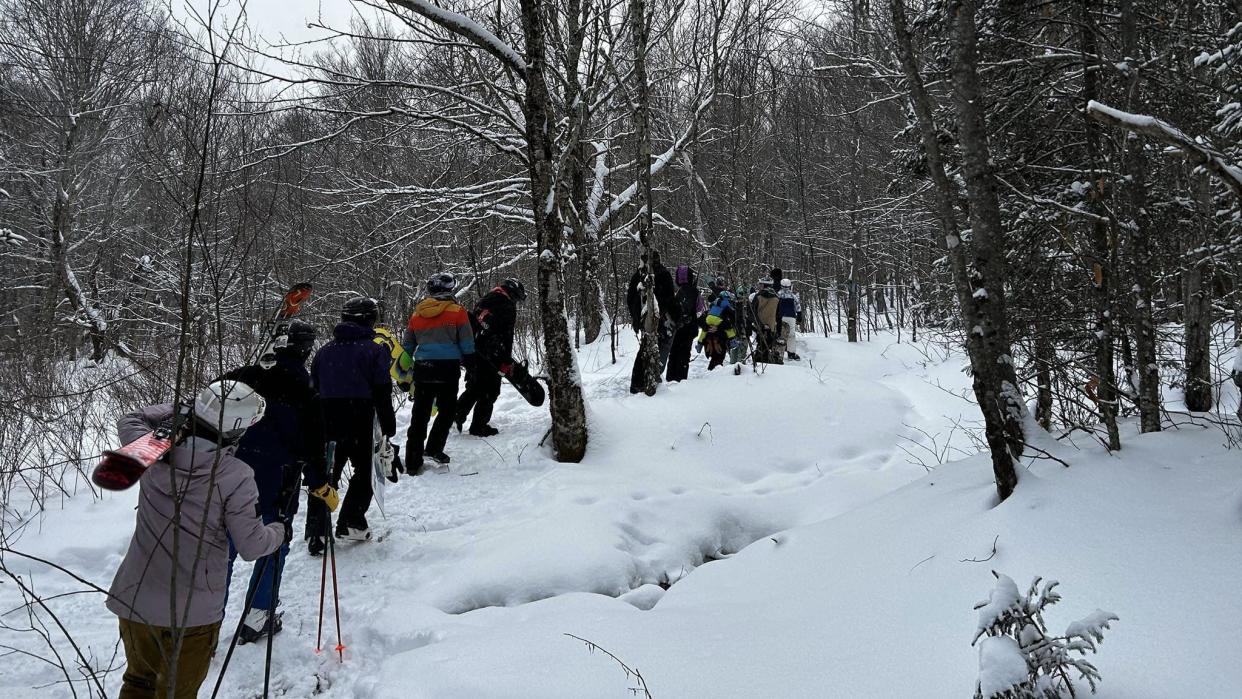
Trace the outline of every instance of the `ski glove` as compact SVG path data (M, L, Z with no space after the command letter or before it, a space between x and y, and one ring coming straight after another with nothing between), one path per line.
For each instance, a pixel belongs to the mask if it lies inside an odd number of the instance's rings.
M283 528L283 538L282 547L288 547L292 539L293 529L292 522L288 520L281 520L280 523Z
M699 341L696 341L694 347L696 354L703 352L703 343Z
M325 484L318 489L312 492L311 494L321 499L327 506L330 512L335 512L339 505L340 499L337 490L329 484Z
M392 482L396 482L396 473L395 469L396 455L396 451L394 446L391 442L387 440L380 444L377 450L377 459L381 468L381 475Z
M739 345L739 341L735 338L729 340L728 346L730 350L736 350Z

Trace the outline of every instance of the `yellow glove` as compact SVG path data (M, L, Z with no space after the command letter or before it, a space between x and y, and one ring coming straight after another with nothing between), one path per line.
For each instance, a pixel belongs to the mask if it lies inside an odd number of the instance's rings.
M327 506L330 512L335 512L339 506L340 500L337 490L329 484L325 484L318 489L311 492L312 495L321 499Z

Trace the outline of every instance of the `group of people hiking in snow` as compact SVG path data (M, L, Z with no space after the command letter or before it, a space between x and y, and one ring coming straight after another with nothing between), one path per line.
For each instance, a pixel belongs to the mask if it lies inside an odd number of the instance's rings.
M451 462L445 450L451 427L485 438L499 433L489 422L505 376L514 380L513 340L519 305L527 298L523 284L514 278L501 281L469 311L457 302L457 280L444 272L429 278L400 338L378 324L379 306L374 299L357 296L344 304L330 340L314 352L318 329L300 320L290 321L272 362L261 361L231 370L200 392L174 448L141 475L136 530L109 592L108 608L118 616L127 663L121 697L196 696L217 647L235 558L260 561L252 572L236 638L248 643L281 631L278 586L291 541L301 488L309 490L305 535L310 556L325 556L336 539L364 541L372 537L367 517L374 496L373 479L422 474L425 464L437 469ZM693 269L682 264L671 274L657 257L652 258L660 362L669 382L687 379L693 349L708 356L710 370L728 361L777 363L799 359L795 346L802 304L778 268L751 287L730 288L723 276L711 279L705 296ZM125 444L168 423L179 409L169 404L150 406L120 419L118 433ZM398 446L394 386L413 403L404 447L404 468ZM626 300L637 330L643 320L643 266L630 281ZM353 469L347 484L342 482L347 464ZM466 387L458 394L463 368Z
M518 307L527 297L523 283L513 278L501 281L469 312L456 301L457 281L451 273L430 277L399 341L390 330L377 326L379 307L374 299L359 297L345 302L331 340L312 355L317 328L300 320L291 321L272 366L250 365L232 370L202 390L195 400L191 420L170 452L143 473L135 532L109 592L107 607L118 616L127 663L120 697L197 696L218 642L235 557L264 560L254 568L247 591L247 610L237 634L243 643L280 631L279 580L289 548L301 487L309 491L305 536L311 556L323 556L331 538L362 541L371 537L366 515L373 499L373 466L393 481L402 469L399 449L391 443L397 431L393 386L412 398L412 415L405 445L405 474L421 475L425 459L435 468L451 461L445 450L451 425L485 438L499 431L489 423L502 381L514 365L512 350ZM178 409L165 403L124 416L117 427L121 441L126 444L168 422ZM338 494L346 464L353 468L342 500ZM463 367L466 389L457 395ZM330 517L340 506L334 533Z
M655 306L653 312L658 324L656 331L659 359L666 382L681 381L687 379L692 348L708 357L708 369L712 370L728 361L741 364L750 358L759 363L783 364L786 359L797 361L801 359L796 350L798 328L803 324L801 301L790 279L784 277L781 269L774 268L751 288L741 284L733 291L724 276L718 275L708 282L706 297L699 287L696 272L687 265L679 265L673 274L662 264L658 253L653 251L650 266ZM640 333L647 309L644 284L648 262L646 255L629 281L626 300L634 330ZM630 389L634 394L642 391L643 359L640 354L635 360Z

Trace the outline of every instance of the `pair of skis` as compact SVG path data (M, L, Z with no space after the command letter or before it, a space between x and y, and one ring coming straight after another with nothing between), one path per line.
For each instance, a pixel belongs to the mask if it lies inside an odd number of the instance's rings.
M100 462L92 472L92 483L106 490L121 491L133 486L147 469L166 454L181 437L194 418L190 406L180 406L172 418L149 433L117 449L104 451ZM301 311L302 305L312 294L311 283L297 283L285 293L274 317L265 323L262 334L266 338L259 352L259 365L267 370L275 365L277 350L287 345L291 320Z

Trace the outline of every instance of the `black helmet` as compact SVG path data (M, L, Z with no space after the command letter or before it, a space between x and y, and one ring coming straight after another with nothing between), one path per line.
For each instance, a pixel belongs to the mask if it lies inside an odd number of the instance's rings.
M290 323L286 336L287 340L286 348L302 355L307 355L313 347L317 334L316 328L308 323L301 321L295 320Z
M520 302L526 300L527 294L524 285L519 280L512 278L507 278L500 282L499 287L509 293L514 300Z
M455 276L451 273L447 272L441 272L430 277L426 284L428 293L432 295L452 293L456 289L457 283Z
M342 309L341 316L342 320L353 322L372 328L378 320L378 304L375 299L364 297L354 297L345 303Z

